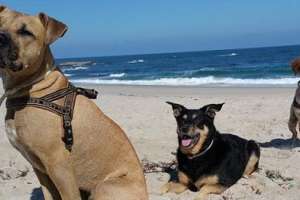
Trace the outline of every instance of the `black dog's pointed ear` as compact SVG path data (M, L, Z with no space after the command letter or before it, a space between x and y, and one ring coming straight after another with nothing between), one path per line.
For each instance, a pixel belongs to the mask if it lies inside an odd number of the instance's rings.
M43 13L39 13L38 17L39 17L46 30L46 44L50 44L57 40L58 38L63 37L66 32L68 29L68 28L64 23L60 22L53 18L48 16L47 15Z
M182 111L186 109L185 107L179 104L178 104L171 102L165 102L168 104L172 106L174 116L177 117L179 117L181 115Z
M209 117L214 118L216 114L216 112L219 112L222 108L225 103L220 103L222 104L210 104L205 106L200 109L201 110L206 113Z

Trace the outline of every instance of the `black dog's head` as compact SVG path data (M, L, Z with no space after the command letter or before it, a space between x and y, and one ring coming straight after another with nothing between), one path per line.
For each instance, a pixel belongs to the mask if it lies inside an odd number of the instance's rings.
M205 147L209 145L214 137L215 137L216 131L214 124L214 119L216 112L220 111L224 103L222 104L212 104L204 106L199 109L188 109L183 106L182 105L170 102L166 102L172 106L174 115L177 122L177 130L179 146L180 150L184 153L189 155L193 155L198 153L202 151Z

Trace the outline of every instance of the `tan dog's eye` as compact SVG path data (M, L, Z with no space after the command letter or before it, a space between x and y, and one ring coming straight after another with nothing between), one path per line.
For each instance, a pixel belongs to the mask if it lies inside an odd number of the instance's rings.
M17 31L17 35L18 34L22 36L26 36L35 37L32 32L31 32L27 30L25 25L24 25Z

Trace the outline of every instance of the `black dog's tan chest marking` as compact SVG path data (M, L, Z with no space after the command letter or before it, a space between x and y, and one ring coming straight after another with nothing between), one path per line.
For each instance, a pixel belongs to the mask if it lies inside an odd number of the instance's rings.
M205 125L204 124L203 129L198 128L197 127L195 131L200 133L200 137L198 142L192 150L191 153L192 155L196 154L200 151L202 151L205 141L206 142L209 132L209 130L207 126Z

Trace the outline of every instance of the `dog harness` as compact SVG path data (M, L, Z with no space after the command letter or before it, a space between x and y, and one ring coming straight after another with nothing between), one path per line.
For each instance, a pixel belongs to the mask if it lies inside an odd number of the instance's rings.
M73 114L74 107L77 95L82 95L88 98L93 99L97 99L98 92L92 89L87 89L76 87L69 83L67 87L39 98L29 97L28 96L11 99L7 99L6 104L7 109L12 109L23 108L29 106L35 107L49 111L58 115L62 117L63 121L64 134L63 138L66 148L70 151L72 150L73 140L72 122ZM64 104L60 105L53 102L57 100L64 98Z

